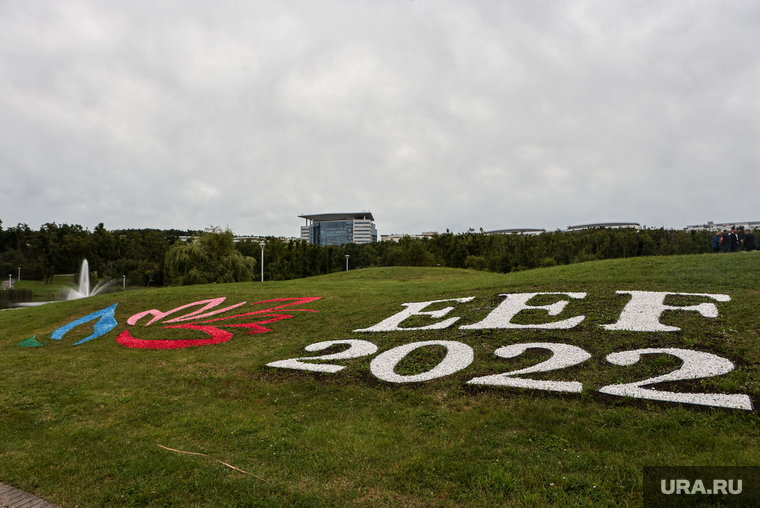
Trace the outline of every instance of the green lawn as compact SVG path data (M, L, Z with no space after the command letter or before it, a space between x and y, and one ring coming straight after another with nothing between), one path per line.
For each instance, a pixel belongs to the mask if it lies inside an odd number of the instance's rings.
M643 465L760 465L760 430L757 412L599 394L600 387L643 380L678 369L682 361L669 354L647 354L630 367L606 362L607 354L646 348L671 348L708 353L732 361L736 369L724 375L654 385L658 390L671 392L745 394L760 404L760 315L760 253L606 260L502 275L444 268L376 268L292 281L139 290L0 312L0 480L66 507L133 506L390 506L641 506ZM245 306L201 319L211 320L273 306L249 304L277 298L316 297L320 299L274 312L294 317L263 325L272 331L246 335L252 328L220 327L234 335L227 342L183 349L143 349L121 346L115 338L128 329L132 337L145 341L206 339L210 336L193 329L163 328L199 320L160 324L200 308L188 308L147 327L151 315L127 326L129 316L151 309L166 311L189 303L226 296L216 310L245 301ZM447 341L471 347L475 358L466 368L425 382L393 383L374 375L369 364L386 350L421 341ZM503 346L527 343L564 344L580 348L592 356L578 365L519 378L583 383L581 393L467 384L473 378L527 368L551 357L547 349L530 349L515 358L497 358L493 352ZM648 291L730 295L729 303L702 296L670 296L665 303L676 306L712 303L720 315L706 318L694 311L665 311L659 322L682 329L671 332L607 330L599 325L616 323L631 296L615 291ZM571 329L461 329L484 319L504 300L503 293L586 292L584 299L545 294L529 301L530 305L548 305L563 299L570 301L558 316L548 316L545 310L523 310L510 323L539 325L584 315L582 323ZM351 359L320 362L345 366L340 372L328 373L268 367L269 362L340 352L346 345L307 353L307 345L334 340L363 340L377 345L378 352ZM412 316L400 326L421 328L455 316L461 319L446 329L356 333L404 310L403 303L469 297L470 302L433 304L423 311L455 307L443 317ZM93 332L93 321L70 331L59 342L50 338L56 328L116 303L117 326L102 337L72 347ZM446 358L445 347L433 345L410 351L391 372L409 377L430 371ZM206 454L251 474L244 474L207 457L177 453L161 447ZM243 324L263 319L251 317L205 324ZM19 343L33 336L42 347L19 347Z

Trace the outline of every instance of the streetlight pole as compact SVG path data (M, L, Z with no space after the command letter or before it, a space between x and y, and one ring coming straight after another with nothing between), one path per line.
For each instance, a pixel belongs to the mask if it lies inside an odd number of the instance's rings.
M19 267L18 270L18 277L17 282L20 281L21 281L21 267Z
M123 289L127 288L126 287L126 275L123 275Z
M346 259L346 271L349 271L349 259L350 255L347 254L345 255Z
M259 246L261 247L261 282L265 281L264 280L264 248L266 244L263 240L259 242Z

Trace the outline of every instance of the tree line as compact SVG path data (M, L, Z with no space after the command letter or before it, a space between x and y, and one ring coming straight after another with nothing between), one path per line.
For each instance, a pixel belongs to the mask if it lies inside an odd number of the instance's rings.
M532 235L513 235L489 234L472 230L462 233L445 232L430 238L403 238L398 242L388 241L362 245L352 244L322 247L297 240L283 240L273 237L264 238L264 280L286 280L320 275L346 270L346 254L350 269L395 266L436 266L485 270L502 273L595 260L647 256L710 253L713 232L664 229L612 229L598 228L572 232L555 231ZM130 286L154 286L259 280L261 250L258 242L250 239L234 243L232 231L215 228L203 231L158 230L152 229L107 230L102 223L91 231L78 225L47 223L35 231L25 224L4 228L0 220L0 277L16 276L19 268L24 279L51 281L54 274L75 273L85 257L95 277L127 278ZM182 241L180 236L194 237L188 242ZM745 232L739 230L740 240Z
M4 228L0 219L0 277L6 278L10 275L17 279L20 267L22 279L51 281L55 274L72 274L77 272L83 260L87 258L91 271L98 277L108 276L121 279L126 274L131 285L144 286L161 286L165 284L164 261L167 253L178 240L179 236L198 234L198 231L161 230L149 229L107 230L102 223L91 231L79 225L45 223L37 230L31 229L27 224L21 223L14 227Z
M615 229L597 228L573 232L554 231L533 235L516 235L488 234L471 230L464 233L447 232L428 238L403 238L398 242L388 241L369 244L320 247L303 242L268 239L265 251L265 280L284 280L325 274L346 270L345 255L349 255L349 269L395 266L438 266L456 268L468 268L502 273L597 260L647 256L712 253L711 244L714 233L707 231L686 231L667 229ZM259 252L257 243L238 244L238 249L251 256ZM740 240L745 232L740 231Z

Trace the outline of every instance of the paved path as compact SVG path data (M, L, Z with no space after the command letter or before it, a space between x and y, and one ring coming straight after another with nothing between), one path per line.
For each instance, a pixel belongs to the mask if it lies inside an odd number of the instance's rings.
M0 508L60 508L60 507L30 494L10 486L0 483Z

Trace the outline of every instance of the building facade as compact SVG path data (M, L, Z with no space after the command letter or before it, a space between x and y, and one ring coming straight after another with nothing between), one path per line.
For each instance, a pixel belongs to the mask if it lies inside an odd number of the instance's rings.
M377 233L371 212L359 212L355 213L336 213L304 215L298 217L306 219L306 225L301 227L301 239L309 243L322 246L337 245L342 245L350 243L361 244L367 244L377 241Z
M598 223L570 226L564 231L569 232L578 231L588 229L598 228L615 229L626 228L637 229L635 230L641 229L640 223L630 222L611 222L609 223Z
M694 225L687 225L684 229L687 231L717 231L725 229L730 229L743 227L746 230L760 229L760 221L747 221L739 222L717 223L710 221L706 224Z
M483 232L486 234L500 234L509 235L513 234L522 235L536 235L547 232L544 228L515 228L511 229L505 229L489 231Z
M423 232L419 234L399 234L381 235L381 241L393 241L398 243L402 238L407 237L415 239L424 238L432 238L438 235L438 232L429 231L431 232Z

